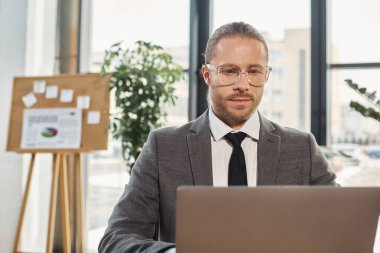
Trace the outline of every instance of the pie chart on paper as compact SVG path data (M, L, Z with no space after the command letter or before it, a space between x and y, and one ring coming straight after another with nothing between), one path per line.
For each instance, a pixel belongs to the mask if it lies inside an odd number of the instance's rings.
M45 128L41 133L42 136L45 137L49 138L54 137L57 135L58 131L58 130L54 128L48 127L49 128Z

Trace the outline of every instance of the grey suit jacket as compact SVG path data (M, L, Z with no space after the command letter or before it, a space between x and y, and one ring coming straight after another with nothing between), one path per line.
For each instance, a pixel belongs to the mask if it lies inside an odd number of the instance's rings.
M126 185L125 191L116 206L109 220L108 226L99 246L99 252L162 252L174 246L175 236L175 221L176 189L182 185L213 185L211 150L211 138L207 111L196 120L178 128L165 128L151 132L134 167L129 184ZM336 185L335 177L312 135L288 128L281 127L260 115L260 121L261 125L258 144L258 185Z

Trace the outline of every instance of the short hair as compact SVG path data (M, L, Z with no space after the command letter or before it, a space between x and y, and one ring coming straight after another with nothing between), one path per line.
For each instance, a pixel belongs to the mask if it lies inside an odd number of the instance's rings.
M209 63L214 54L215 48L220 39L227 37L231 37L238 36L246 38L250 38L255 39L261 42L264 46L266 51L267 59L268 61L268 47L266 42L262 34L254 27L246 23L242 22L232 22L224 25L215 30L209 39L207 43L206 48L204 55L205 59L205 63Z

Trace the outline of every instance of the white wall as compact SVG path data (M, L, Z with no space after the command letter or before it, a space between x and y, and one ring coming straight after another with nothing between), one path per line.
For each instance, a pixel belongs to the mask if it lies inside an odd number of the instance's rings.
M9 153L5 152L7 136L11 94L13 77L19 75L24 75L25 69L26 29L26 20L27 0L0 0L0 252L5 253L11 252L17 224L19 210L21 205L22 171L22 156L14 153Z

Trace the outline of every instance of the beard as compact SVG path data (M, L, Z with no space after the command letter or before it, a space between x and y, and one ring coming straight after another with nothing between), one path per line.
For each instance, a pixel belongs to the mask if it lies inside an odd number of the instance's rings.
M240 93L238 92L228 96L224 96L220 92L218 95L217 91L210 89L209 92L209 102L211 102L212 108L216 116L229 126L232 127L241 126L250 118L257 108L262 98L263 92L248 94L250 93ZM248 105L234 105L230 103L230 100L238 98L249 99Z

